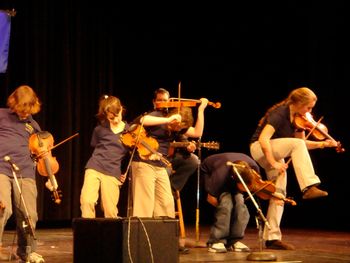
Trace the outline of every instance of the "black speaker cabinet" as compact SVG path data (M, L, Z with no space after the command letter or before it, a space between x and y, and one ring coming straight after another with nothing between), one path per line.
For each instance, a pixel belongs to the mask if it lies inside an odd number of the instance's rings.
M81 218L74 218L72 223L73 229L73 258L75 263L103 262L142 263L147 263L152 262L152 257L154 263L179 263L179 258L178 250L179 248L179 228L177 219L163 218L127 218L117 219L97 218L93 219Z

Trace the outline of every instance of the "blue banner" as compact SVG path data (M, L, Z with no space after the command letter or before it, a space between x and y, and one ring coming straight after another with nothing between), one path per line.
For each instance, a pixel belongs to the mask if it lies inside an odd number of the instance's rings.
M5 73L7 69L8 60L9 44L10 37L11 23L11 17L7 12L0 10L0 73Z

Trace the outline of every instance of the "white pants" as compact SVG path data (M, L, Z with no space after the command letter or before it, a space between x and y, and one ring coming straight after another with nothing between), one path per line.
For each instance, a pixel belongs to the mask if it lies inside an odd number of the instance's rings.
M120 192L120 188L122 184L117 178L112 176L106 175L93 169L86 169L85 171L83 187L82 188L80 198L80 206L83 218L95 218L96 216L95 207L97 203L99 196L99 192L101 195L101 209L103 210L105 218L118 218L118 206Z
M136 162L132 161L132 178L133 200L133 216L142 217L152 217L167 216L175 219L175 207L174 198L172 194L170 182L166 168L154 166L144 162Z
M296 138L278 138L270 141L274 157L278 162L284 162L284 158L291 156L294 171L301 191L302 191L309 186L321 183L319 177L315 174L312 162L304 140ZM268 180L274 181L276 187L276 191L286 196L287 194L286 188L287 186L287 173L281 174L268 163L263 153L259 142L257 141L250 145L250 149L251 155L255 161L257 161L262 168L264 168ZM264 232L264 240L281 240L282 236L280 228L280 224L284 208L276 198L270 198L269 205L266 217L272 229L268 229L265 225Z

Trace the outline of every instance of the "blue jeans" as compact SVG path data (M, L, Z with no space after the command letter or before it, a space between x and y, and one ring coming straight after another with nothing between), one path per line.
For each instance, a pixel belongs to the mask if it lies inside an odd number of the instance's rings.
M16 219L16 228L18 237L17 242L18 246L17 251L17 255L24 259L27 252L34 252L36 249L36 242L30 232L30 228L26 222L26 217L27 215L22 202L22 199L19 193L17 185L14 179L0 173L0 199L5 206L4 210L0 212L0 243L1 243L5 226L12 213L12 201L14 204L14 211ZM18 179L18 180L21 191L28 212L28 216L31 220L33 231L35 231L36 224L38 220L37 207L37 195L36 180L29 178Z
M215 221L210 230L210 234L207 244L219 243L218 242L225 244L226 248L232 245L238 240L243 239L247 225L249 221L250 215L247 206L245 205L243 196L240 192L233 195L227 192L225 192L220 195L219 199L219 203L216 208L215 215Z

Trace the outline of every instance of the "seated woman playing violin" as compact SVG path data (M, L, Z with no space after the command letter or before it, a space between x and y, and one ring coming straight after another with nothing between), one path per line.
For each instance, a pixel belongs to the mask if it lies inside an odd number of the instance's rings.
M311 159L308 150L312 149L328 147L337 147L338 143L333 140L317 141L313 141L306 138L305 129L301 129L293 125L296 115L304 116L311 112L317 101L317 97L313 91L306 87L302 87L292 91L287 98L271 107L265 114L259 123L251 139L250 150L252 156L266 172L267 179L274 182L279 192L286 196L288 162L284 161L286 157L290 157L292 161L295 174L301 190L303 194L303 199L310 199L328 196L326 191L321 190L317 187L320 183L320 179L315 173ZM263 237L266 241L267 248L274 249L293 249L292 246L281 241L282 237L280 228L280 224L283 213L283 206L279 205L274 199L270 199L267 216L267 220L270 221L271 229L265 228Z

